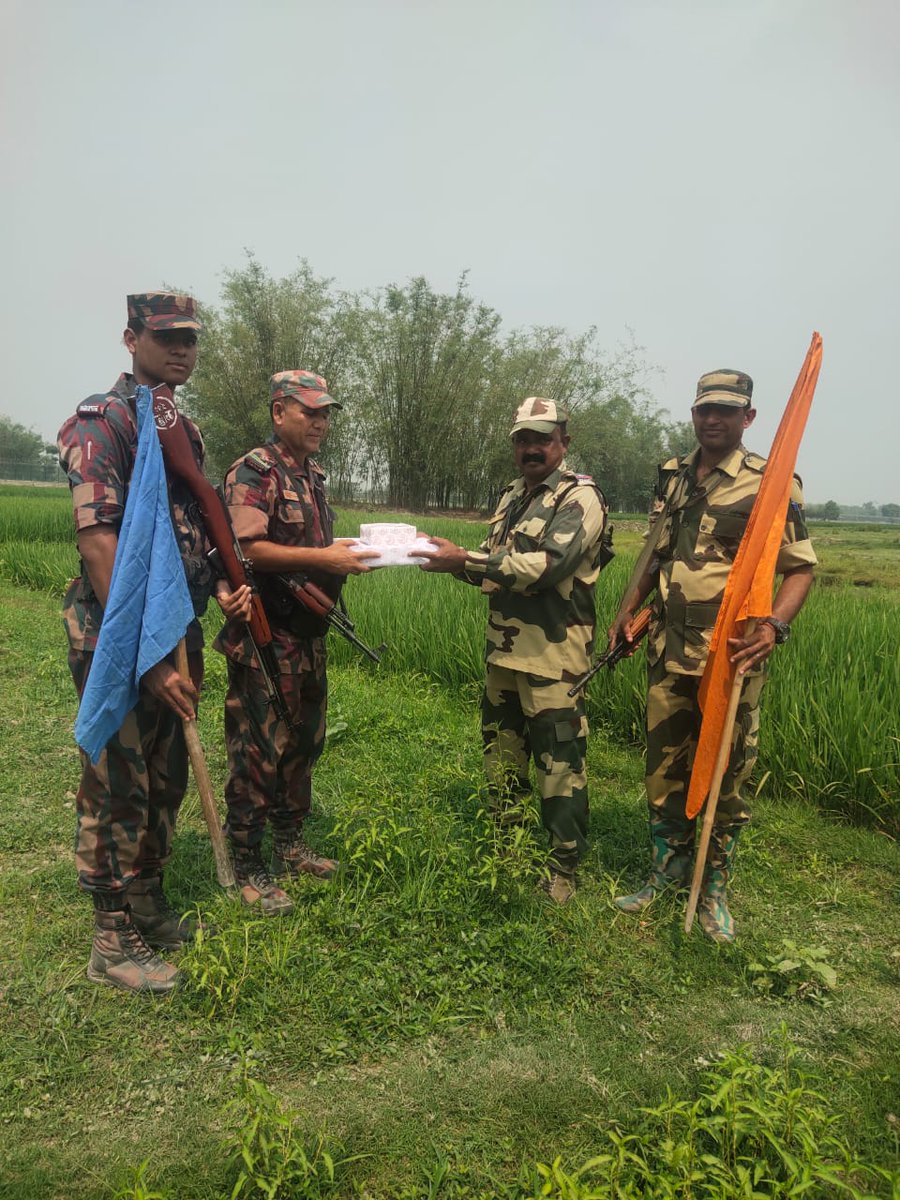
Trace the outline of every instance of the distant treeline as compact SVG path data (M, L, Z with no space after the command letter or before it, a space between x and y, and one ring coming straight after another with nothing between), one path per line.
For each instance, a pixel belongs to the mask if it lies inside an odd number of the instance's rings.
M877 505L871 501L858 505L842 505L832 499L824 504L807 505L806 512L808 518L823 520L857 520L867 522L883 520L888 521L900 520L900 504L892 503Z
M204 430L213 475L269 436L268 378L279 369L306 368L326 376L331 393L343 402L322 457L333 497L346 501L364 499L405 509L485 509L513 474L509 436L514 409L528 395L544 395L561 401L572 413L570 464L596 477L615 510L643 511L647 508L657 462L694 444L690 423L672 422L654 406L643 382L648 372L639 350L631 346L606 355L599 349L594 328L576 336L554 326L503 332L500 313L472 298L464 276L452 294L437 293L423 277L371 293L348 293L315 276L306 263L286 278L273 278L251 257L245 267L226 273L221 305L203 307L204 332L199 366L185 391L187 407Z

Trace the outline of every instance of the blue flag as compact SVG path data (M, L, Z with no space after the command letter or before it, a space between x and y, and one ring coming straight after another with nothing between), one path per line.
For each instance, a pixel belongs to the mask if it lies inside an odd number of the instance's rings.
M175 648L195 614L174 533L161 448L154 421L150 388L137 387L138 439L136 458L119 535L110 588L92 665L75 724L75 739L96 764L107 743L137 703L140 678Z

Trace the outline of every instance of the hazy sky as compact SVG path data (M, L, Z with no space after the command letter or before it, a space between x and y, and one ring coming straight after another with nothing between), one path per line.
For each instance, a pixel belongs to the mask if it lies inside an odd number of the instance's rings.
M176 281L206 302L217 302L222 270L239 266L248 247L273 274L289 273L301 257L344 288L372 288L420 274L447 290L467 268L473 295L501 311L508 326L557 323L577 332L592 324L610 349L632 336L659 371L648 381L660 405L686 417L698 374L725 365L751 373L760 415L747 444L765 454L814 328L824 335L823 370L799 464L809 501L900 501L896 445L900 396L890 346L897 346L900 194L900 9L892 0L558 0L256 1L1 0L0 92L3 126L2 307L6 368L0 411L50 437L83 396L108 387L128 361L120 344L125 294Z

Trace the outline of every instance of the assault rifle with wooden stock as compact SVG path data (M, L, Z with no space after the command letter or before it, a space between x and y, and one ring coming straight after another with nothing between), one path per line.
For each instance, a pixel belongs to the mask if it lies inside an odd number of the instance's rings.
M613 648L600 657L590 669L576 680L568 690L567 695L573 697L605 666L612 669L624 658L632 654L648 631L651 617L651 608L645 607L638 612L631 622L632 642L621 638Z
M274 579L281 589L283 599L290 605L298 605L304 610L326 623L373 661L378 664L387 646L384 642L374 649L362 641L356 633L355 625L340 598L336 601L302 573L276 574Z
M164 384L152 389L153 413L167 471L182 480L196 500L200 508L209 540L213 544L216 566L221 568L233 590L247 584L251 587L251 614L248 623L248 631L269 699L278 717L293 728L293 723L280 688L278 666L272 646L272 633L261 598L254 587L250 565L244 558L239 543L234 534L224 500L204 475L196 461L185 425L175 405L172 390Z

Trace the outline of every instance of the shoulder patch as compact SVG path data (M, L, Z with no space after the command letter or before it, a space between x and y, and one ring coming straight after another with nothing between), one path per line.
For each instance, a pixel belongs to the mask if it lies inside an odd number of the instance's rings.
M94 395L87 398L80 403L76 410L77 417L101 417L105 415L107 409L111 403L111 399L105 395Z
M268 474L272 469L274 465L273 460L260 451L254 450L245 456L243 462L252 469L262 475Z

